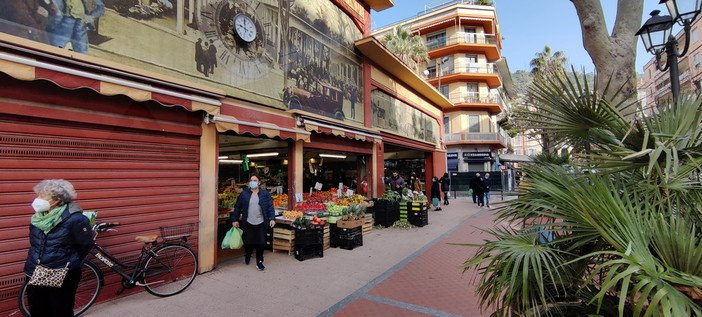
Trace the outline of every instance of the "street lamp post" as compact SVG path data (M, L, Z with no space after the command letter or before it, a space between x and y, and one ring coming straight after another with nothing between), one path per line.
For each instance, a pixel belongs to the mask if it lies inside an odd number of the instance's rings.
M661 0L659 4L665 4L668 10L670 15L660 16L660 10L655 10L651 12L651 16L641 27L637 32L636 35L641 37L645 49L656 57L656 66L658 70L663 71L669 70L671 90L674 104L678 102L680 91L680 85L678 63L678 58L682 57L687 53L690 42L690 32L691 26L695 19L702 9L702 0L688 0L684 1L687 7L680 8L676 0ZM685 36L684 48L681 53L678 50L678 39L671 33L672 27L676 22L684 28ZM664 66L661 65L661 57L665 51L667 59Z

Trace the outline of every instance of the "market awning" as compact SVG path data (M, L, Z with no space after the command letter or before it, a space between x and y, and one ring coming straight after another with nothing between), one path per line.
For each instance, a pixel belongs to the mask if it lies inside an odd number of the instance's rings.
M382 139L380 135L376 134L372 131L360 131L357 129L350 127L345 127L310 119L303 116L300 116L298 120L298 124L303 126L306 131L321 133L343 137L356 140L372 142L381 142Z
M144 101L153 100L165 106L180 106L190 111L202 110L214 115L218 114L221 102L216 99L164 89L141 83L117 77L104 75L62 66L0 51L0 71L20 80L32 81L37 80L47 80L63 88L69 89L88 88L106 96L124 95L136 101Z
M271 110L257 109L234 104L225 103L222 107L222 114L215 116L210 116L206 118L206 123L213 122L219 132L231 131L240 134L248 133L254 136L264 135L271 138L278 137L283 139L302 140L306 142L310 142L310 132L296 128L296 120L287 113L282 111L276 112Z

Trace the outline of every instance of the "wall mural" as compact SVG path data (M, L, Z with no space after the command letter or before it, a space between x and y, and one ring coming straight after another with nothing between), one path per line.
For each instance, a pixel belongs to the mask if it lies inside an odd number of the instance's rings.
M435 144L439 144L438 135L439 128L436 119L380 90L376 89L371 92L372 127L377 128L384 129L403 136L412 136L417 139Z
M0 31L39 42L114 61L127 65L223 89L231 96L279 108L299 109L341 120L363 122L361 58L354 52L353 43L363 36L349 16L329 1L309 0L22 0L1 0L0 5Z

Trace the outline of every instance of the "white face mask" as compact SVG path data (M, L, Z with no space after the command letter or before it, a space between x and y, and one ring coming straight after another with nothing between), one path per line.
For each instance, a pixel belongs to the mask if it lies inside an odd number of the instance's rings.
M49 210L50 208L50 202L40 198L35 198L33 202L32 201L32 206L36 213L37 212L45 212Z

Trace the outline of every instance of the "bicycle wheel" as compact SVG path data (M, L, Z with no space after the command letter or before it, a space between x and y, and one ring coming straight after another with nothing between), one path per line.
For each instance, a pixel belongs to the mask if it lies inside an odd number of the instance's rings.
M102 274L98 266L89 261L85 261L82 267L82 276L78 286L75 298L74 312L74 316L78 316L85 312L96 300L100 292L103 285L102 280ZM27 285L25 282L21 287L18 299L18 306L21 313L25 316L30 316L28 308L27 291Z
M158 248L154 251L155 255L151 255L145 260L143 281L144 281L146 290L153 295L164 297L174 295L179 293L186 289L193 281L197 273L198 262L195 254L188 246L177 244L170 244Z

